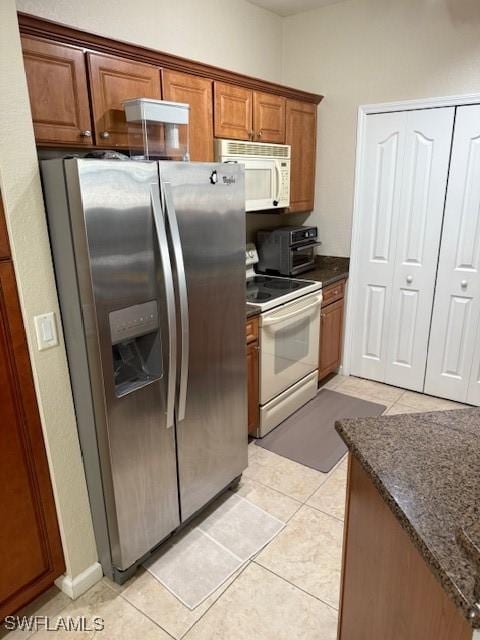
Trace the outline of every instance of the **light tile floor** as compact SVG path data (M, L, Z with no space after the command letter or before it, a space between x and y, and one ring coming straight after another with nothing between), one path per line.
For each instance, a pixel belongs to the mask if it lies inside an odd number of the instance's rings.
M185 607L145 570L139 570L134 578L120 588L105 578L74 603L54 588L28 608L27 615L100 616L105 619L105 632L55 633L55 638L95 638L109 640L140 638L147 640L165 640L169 638L191 640L288 640L295 638L322 640L335 640L340 584L341 553L347 466L345 457L327 474L315 471L256 446L249 443L249 465L237 489L238 493L287 523L285 529L253 559L244 566L193 612ZM459 408L463 405L356 378L336 375L325 386L337 391L387 405L386 414L420 412ZM40 640L53 635L44 631L32 634L15 632L8 634L8 640L29 638Z

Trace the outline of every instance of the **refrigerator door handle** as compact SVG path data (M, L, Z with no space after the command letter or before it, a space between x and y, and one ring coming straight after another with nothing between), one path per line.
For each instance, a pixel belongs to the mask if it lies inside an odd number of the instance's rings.
M176 272L178 279L178 291L180 307L181 341L181 362L177 421L182 421L185 417L189 362L189 320L187 287L183 255L181 242L176 213L173 201L171 186L170 182L164 182L163 187L165 207L172 241Z
M164 281L166 301L168 330L169 337L168 352L169 361L168 366L167 398L166 417L166 427L170 428L174 426L174 416L176 381L176 361L177 357L176 350L177 341L176 332L175 298L172 272L165 225L161 206L159 184L151 184L151 202L156 232L164 277Z

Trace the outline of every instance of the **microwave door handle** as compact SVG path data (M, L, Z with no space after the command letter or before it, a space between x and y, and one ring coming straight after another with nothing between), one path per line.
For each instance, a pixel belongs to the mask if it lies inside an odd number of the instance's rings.
M321 304L322 300L322 296L318 296L313 303L289 313L271 318L267 318L262 320L262 326L269 326L283 321L294 317L316 307Z
M275 167L276 177L276 196L274 202L276 205L274 206L277 206L279 202L280 194L280 186L281 178L279 166L277 161L274 162Z
M174 416L176 381L176 358L177 360L176 347L177 342L176 331L175 298L172 273L166 232L160 198L159 184L151 184L151 202L158 246L161 260L164 279L169 343L168 346L168 372L167 391L166 424L167 429L174 427Z
M172 191L170 183L166 182L163 185L163 191L166 213L172 241L176 272L178 280L178 292L180 307L181 343L181 361L177 418L179 422L185 419L187 389L189 369L189 317L187 287L185 269L181 242L177 218L173 201Z

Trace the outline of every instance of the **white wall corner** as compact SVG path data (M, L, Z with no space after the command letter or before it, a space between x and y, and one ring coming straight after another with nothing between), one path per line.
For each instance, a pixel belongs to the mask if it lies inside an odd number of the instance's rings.
M55 585L68 596L74 600L84 594L85 592L102 579L103 573L101 565L96 561L85 570L74 578L65 574L61 576L55 581Z

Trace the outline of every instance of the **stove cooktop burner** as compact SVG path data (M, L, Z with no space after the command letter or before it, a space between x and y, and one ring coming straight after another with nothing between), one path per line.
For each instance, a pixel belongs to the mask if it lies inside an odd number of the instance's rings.
M285 295L308 286L310 283L282 277L257 276L247 279L246 296L247 301L253 303L260 303L280 298Z
M247 300L250 302L260 302L265 301L271 298L271 294L264 292L260 291L256 291L250 292L247 291Z
M269 289L284 290L292 291L297 289L301 286L298 282L289 280L280 280L268 282L264 285Z

